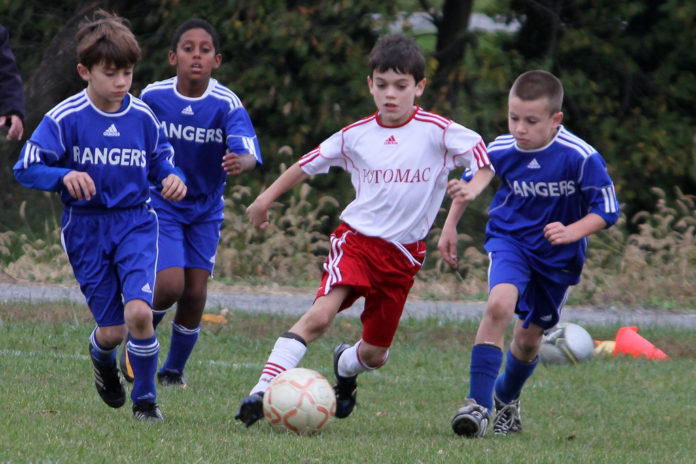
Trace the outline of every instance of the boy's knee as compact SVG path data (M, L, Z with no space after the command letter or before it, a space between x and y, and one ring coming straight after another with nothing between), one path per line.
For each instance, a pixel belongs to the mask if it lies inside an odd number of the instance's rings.
M485 311L489 318L499 322L507 324L510 318L514 312L514 307L510 305L508 301L500 298L490 298L487 304Z
M371 369L376 369L382 367L387 363L389 356L389 348L368 344L363 342L360 347L359 353L362 363Z
M158 281L156 285L156 289L154 294L153 305L154 309L161 310L167 309L174 305L183 295L183 287L179 287L178 285L169 283L161 283Z
M113 347L117 346L125 339L127 332L126 326L122 324L123 325L100 327L98 330L98 339L99 343L106 347Z
M134 324L137 326L151 325L152 321L152 309L148 303L142 300L136 299L127 302L124 310L126 319L129 324Z

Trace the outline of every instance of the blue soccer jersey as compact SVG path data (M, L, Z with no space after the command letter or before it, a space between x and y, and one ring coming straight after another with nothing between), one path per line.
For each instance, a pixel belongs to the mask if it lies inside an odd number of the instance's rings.
M579 220L592 212L602 217L608 225L614 224L619 216L619 207L613 183L607 171L605 161L595 149L560 125L557 135L547 146L536 150L523 150L518 147L512 135L508 134L496 138L488 147L489 158L502 183L495 195L489 210L490 219L487 223L485 249L489 252L501 250L513 244L524 252L533 268L551 280L570 285L578 283L585 259L587 238L571 244L552 246L544 236L543 228L549 223L560 222L566 226Z
M127 208L144 204L150 196L150 183L157 185L169 174L174 173L185 179L181 172L172 165L173 149L152 110L140 100L129 94L125 97L122 107L116 113L107 113L100 110L90 101L85 90L60 103L46 114L22 150L19 159L14 167L15 176L22 185L32 188L59 192L65 207L98 209ZM72 198L62 182L63 177L72 170L88 173L95 183L96 193L90 200L77 200Z
M177 90L177 77L149 84L142 92L141 98L154 110L175 150L174 164L183 170L187 178L187 198L214 195L221 196L224 190L227 175L221 165L226 150L240 155L247 153L255 156L258 164L262 163L260 151L254 128L247 112L238 97L230 90L214 79L210 79L208 87L202 96L193 98L183 96Z

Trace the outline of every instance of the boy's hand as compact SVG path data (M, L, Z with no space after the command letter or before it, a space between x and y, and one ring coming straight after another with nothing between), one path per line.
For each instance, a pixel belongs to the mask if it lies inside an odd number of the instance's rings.
M90 175L85 172L72 170L68 172L63 178L63 183L72 197L80 201L84 200L88 201L91 200L92 196L96 194L96 188L93 180Z
M19 141L22 137L24 128L22 120L18 115L12 114L13 115L0 116L0 126L8 125L9 127L6 137L7 140L15 140Z
M453 179L448 182L447 192L453 200L458 200L468 202L474 201L480 192L470 186L470 183L465 181L461 179Z
M544 228L544 237L553 245L557 245L573 243L577 241L581 238L575 237L572 233L571 229L559 222L548 223Z
M268 209L260 205L258 201L254 201L246 210L247 216L252 225L258 229L262 230L269 226L268 218Z
M443 227L440 238L438 242L438 248L444 260L453 268L457 268L457 244L458 238L456 229L449 227Z
M163 197L168 200L177 202L181 200L186 196L187 188L181 178L174 174L169 174L166 178L162 180L162 189L161 193Z
M243 172L253 169L256 165L256 158L252 155L247 153L240 155L228 152L223 156L222 167L228 175L237 175Z

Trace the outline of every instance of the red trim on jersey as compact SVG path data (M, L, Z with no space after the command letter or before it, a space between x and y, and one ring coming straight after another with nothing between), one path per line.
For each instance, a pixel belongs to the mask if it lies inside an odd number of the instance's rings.
M477 167L480 169L490 164L490 160L489 160L486 147L482 140L473 148L473 153L477 163Z
M451 120L435 113L424 111L421 108L420 111L415 115L415 119L423 122L427 122L432 123L444 130L448 129L447 128L452 122Z
M301 157L298 162L300 166L302 166L309 163L315 159L319 156L321 156L321 154L319 146L316 147L316 148Z
M342 133L354 127L362 125L371 121L374 119L376 119L378 123L378 114L376 111L373 115L366 117L355 122L347 126L342 129Z
M377 118L376 121L377 123L380 127L393 129L402 127L408 124L415 116L420 110L420 107L414 105L414 109L410 117L404 123L397 125L392 126L388 125L382 124L378 116L378 113L376 113Z

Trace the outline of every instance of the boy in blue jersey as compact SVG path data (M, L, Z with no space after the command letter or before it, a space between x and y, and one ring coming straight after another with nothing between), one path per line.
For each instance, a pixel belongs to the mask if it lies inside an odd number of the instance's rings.
M187 194L183 175L171 163L173 151L154 114L143 102L129 94L134 66L140 55L138 43L122 18L98 10L94 20L81 26L76 35L79 76L87 82L87 89L62 102L46 114L24 147L14 168L15 178L24 186L60 193L64 206L62 221L62 241L75 275L97 324L90 337L89 352L93 366L97 391L107 405L118 409L125 403L126 393L116 365L117 348L129 331L132 366L137 378L131 393L134 417L141 421L159 422L164 419L156 400L155 374L157 369L159 346L152 324L152 296L157 258L157 215L146 203L150 195L150 183L156 185L164 199L179 201Z
M498 137L488 146L490 160L502 182L490 206L484 246L490 257L488 302L477 332L471 356L469 394L464 406L458 410L451 423L454 433L469 437L484 437L494 404L496 412L492 427L496 436L521 431L519 397L525 381L531 376L538 362L538 352L544 331L557 324L570 287L578 283L585 258L588 236L615 223L619 216L619 204L604 161L596 150L561 125L563 90L561 81L546 71L529 71L519 76L510 90L508 104L509 134ZM460 197L467 181L454 179L447 187L453 201L438 246L445 260L456 267L456 225L466 205ZM514 313L518 315L502 375L498 375L503 359L504 335Z
M174 149L174 163L186 174L188 190L186 197L175 205L167 201L155 190L152 195L152 204L159 217L159 256L155 289L153 323L155 328L173 304L178 304L172 324L172 337L168 356L156 377L162 385L186 385L184 369L198 337L207 294L207 282L213 271L224 207L223 195L228 175L238 175L261 164L260 150L253 125L239 98L229 89L211 77L212 71L220 66L219 37L214 27L204 20L195 18L183 23L175 32L168 62L176 68L176 76L164 81L152 83L143 90L141 97L156 113ZM130 353L124 350L121 356L121 369L127 379L132 380L129 364Z

